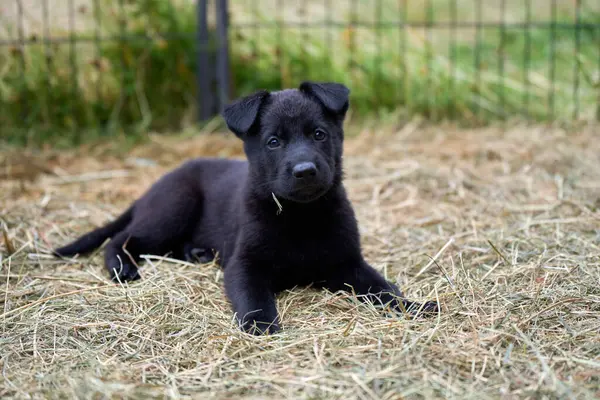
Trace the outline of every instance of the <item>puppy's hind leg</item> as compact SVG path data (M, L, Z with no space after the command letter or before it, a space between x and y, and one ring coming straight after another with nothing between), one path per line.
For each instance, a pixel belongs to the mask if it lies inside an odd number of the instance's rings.
M183 255L182 257L185 261L193 263L206 264L212 262L215 258L215 254L212 249L204 248L200 248L194 247L193 243L186 243L183 248Z
M111 246L107 247L105 264L114 279L118 278L122 280L136 280L141 277L135 264L139 261L141 255L146 254L159 256L172 255L177 252L188 239L198 216L199 200L191 196L171 197L163 196L161 200L164 210L161 214L148 206L144 207L130 226L123 232L113 238Z
M126 230L113 237L106 247L105 252L105 266L108 270L111 278L115 282L119 281L121 282L140 280L140 276L136 265L139 260L139 254L135 248L135 243L129 241L132 239L130 235Z
M182 238L184 231L177 231L173 226L175 221L163 221L165 224L152 225L147 223L135 225L123 232L115 236L108 244L105 253L105 265L114 281L134 281L140 279L140 275L137 266L141 259L140 255L147 254L162 256L173 251L178 241Z

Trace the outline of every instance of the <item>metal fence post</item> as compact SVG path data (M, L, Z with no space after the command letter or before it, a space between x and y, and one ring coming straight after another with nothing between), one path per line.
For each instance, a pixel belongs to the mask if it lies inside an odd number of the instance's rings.
M211 89L212 76L210 42L209 37L207 15L207 0L197 0L197 44L198 48L197 55L197 85L198 107L198 116L199 122L203 122L212 117L214 107L213 96Z
M219 112L223 111L223 107L229 102L230 85L229 78L229 56L228 19L228 0L217 0L216 14L217 30L217 34L219 45L218 51L216 57L216 66L217 70L216 75L218 89L219 103Z

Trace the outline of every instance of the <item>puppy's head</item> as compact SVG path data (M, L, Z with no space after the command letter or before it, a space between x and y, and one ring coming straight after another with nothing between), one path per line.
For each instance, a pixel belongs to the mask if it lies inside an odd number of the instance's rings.
M318 199L341 181L342 172L343 124L349 105L349 89L340 83L326 83L304 82L296 89L288 89L275 92L259 91L240 99L225 107L223 115L229 129L243 140L245 152L249 161L252 183L257 191L269 196L273 193L277 196L294 202L307 203Z

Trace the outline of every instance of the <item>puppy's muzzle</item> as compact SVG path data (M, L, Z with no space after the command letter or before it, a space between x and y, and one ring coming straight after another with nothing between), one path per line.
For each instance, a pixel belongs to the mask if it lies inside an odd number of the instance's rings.
M317 175L317 169L315 164L311 162L302 162L295 165L292 170L292 174L297 180L302 181L307 183L311 181L314 181Z

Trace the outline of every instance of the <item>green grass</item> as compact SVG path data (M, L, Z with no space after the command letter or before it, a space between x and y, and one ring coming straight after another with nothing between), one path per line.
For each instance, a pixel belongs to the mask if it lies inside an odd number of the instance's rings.
M303 79L341 81L352 87L352 114L359 118L399 112L406 118L421 115L435 121L450 119L479 124L505 118L524 117L537 121L567 121L600 117L600 48L600 30L580 30L579 53L575 58L576 39L574 30L557 29L553 43L549 28L526 30L507 27L503 34L498 27L452 30L437 27L427 33L421 28L399 29L388 24L405 18L410 22L448 23L454 14L450 1L432 0L431 13L420 3L382 0L380 8L377 2L338 2L332 15L325 14L322 2L307 1L303 7L286 2L283 17L289 22L307 21L315 23L330 17L336 21L388 22L387 26L378 29L340 25L305 29L276 26L278 12L251 8L247 2L232 1L231 60L235 97L260 88L273 89L296 86ZM24 51L6 49L0 52L0 132L4 139L16 143L65 145L116 136L138 138L148 131L173 131L194 123L196 114L195 71L195 8L190 2L171 3L164 0L142 0L126 7L124 25L120 25L118 1L108 0L102 11L103 35L118 37L97 46L92 42L46 46L42 42L27 46ZM523 22L526 14L525 2L507 1L505 19L509 24ZM157 34L178 31L176 39L118 41L122 27L128 35ZM475 21L478 14L474 1L458 0L456 14L461 21ZM499 3L486 1L481 10L482 21L487 23L500 21ZM573 6L570 1L560 0L556 12L559 24L574 22ZM581 16L583 22L600 24L600 7L584 1ZM530 17L537 21L550 21L550 6L534 0ZM259 31L239 25L250 20L265 24ZM578 99L574 98L574 85L578 81Z

